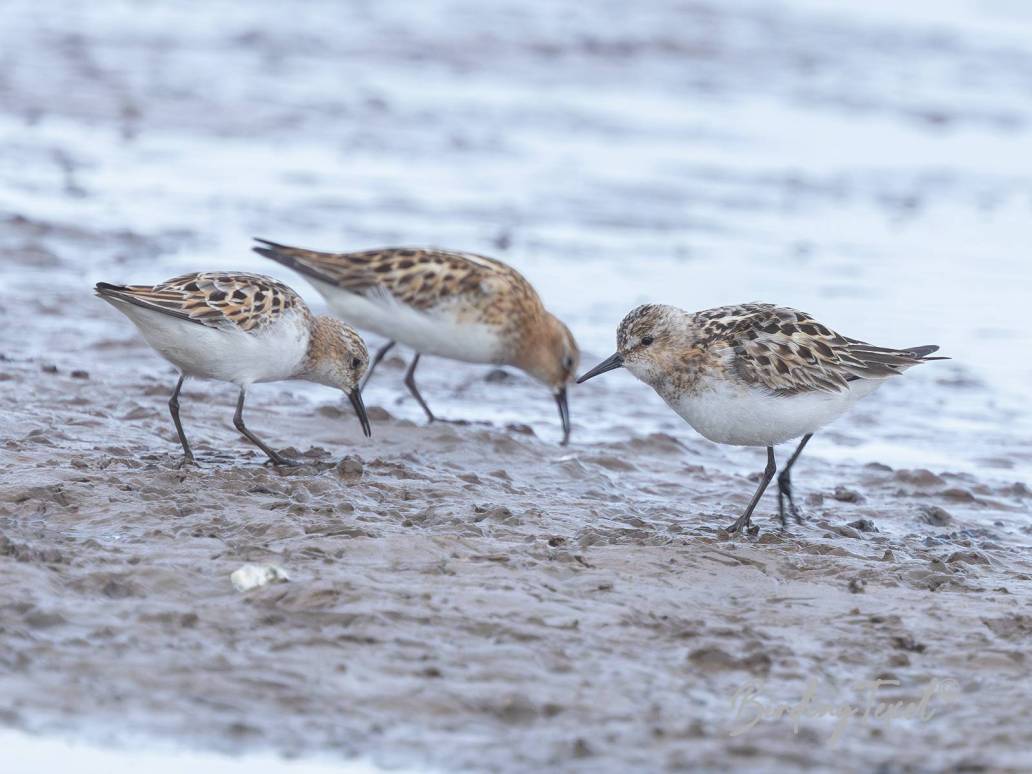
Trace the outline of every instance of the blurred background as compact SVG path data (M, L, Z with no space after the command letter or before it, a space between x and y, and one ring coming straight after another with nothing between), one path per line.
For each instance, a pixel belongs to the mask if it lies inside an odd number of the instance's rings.
M188 270L243 269L276 275L321 310L321 299L302 278L249 252L253 235L319 249L356 250L387 245L439 246L490 254L521 269L582 343L582 370L613 351L616 325L629 309L648 300L696 309L759 299L803 309L844 334L886 346L939 344L952 361L918 369L886 387L809 447L807 457L958 470L1008 482L1032 475L1032 338L1028 320L1032 298L1032 5L1020 0L742 0L728 1L425 0L421 2L117 1L4 0L0 28L0 355L119 373L118 344L136 336L125 320L89 295L94 281L155 282ZM429 359L421 366L421 389L439 414L498 424L526 423L545 441L560 437L554 406L542 388L517 374L489 377L489 369ZM571 391L575 445L659 430L684 438L691 433L652 392L621 372ZM393 356L371 382L366 401L420 422L423 414L403 390L401 361ZM707 459L732 471L757 468L756 451L720 448ZM326 393L295 384L296 400L326 400ZM155 356L136 371L167 369Z

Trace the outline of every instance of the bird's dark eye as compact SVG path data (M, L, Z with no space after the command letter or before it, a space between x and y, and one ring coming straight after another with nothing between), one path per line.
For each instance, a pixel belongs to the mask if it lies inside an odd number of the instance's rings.
M573 358L570 356L566 356L563 361L563 367L568 370L573 368Z
M357 357L352 359L352 366L354 369L358 369L362 364L363 361L359 358Z
M654 342L654 338L651 336L645 336L640 340L641 345L646 347L650 345Z

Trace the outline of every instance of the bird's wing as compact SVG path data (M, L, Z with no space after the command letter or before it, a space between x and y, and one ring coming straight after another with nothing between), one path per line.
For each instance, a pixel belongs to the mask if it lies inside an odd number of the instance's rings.
M97 295L107 299L131 304L213 328L241 330L247 332L258 331L276 322L290 309L306 308L299 296L287 286L271 278L261 275L245 273L206 272L182 275L153 286L138 285L122 286L102 282L96 285Z
M514 293L539 303L536 293L524 277L511 267L499 261L474 254L436 249L390 248L348 253L329 253L291 247L259 239L254 251L312 278L372 299L386 295L401 303L422 311L464 298L486 300L490 296L500 293Z
M788 395L810 392L837 392L847 389L848 382L860 379L880 379L895 375L914 365L925 361L939 347L929 346L903 350L880 347L845 337L828 328L807 314L790 308L757 303L711 310L718 313L703 321L703 330L710 328L732 353L734 367L742 378L779 394Z

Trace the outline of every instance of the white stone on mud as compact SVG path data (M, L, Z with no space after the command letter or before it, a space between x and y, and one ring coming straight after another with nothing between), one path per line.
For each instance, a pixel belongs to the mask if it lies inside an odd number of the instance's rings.
M272 583L286 582L290 580L289 576L285 570L275 565L265 565L245 564L231 574L230 579L237 591L243 592Z

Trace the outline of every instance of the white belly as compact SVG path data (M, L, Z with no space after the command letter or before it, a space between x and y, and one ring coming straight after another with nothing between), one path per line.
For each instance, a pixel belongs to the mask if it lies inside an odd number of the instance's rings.
M294 378L306 357L310 332L301 315L290 312L274 325L256 333L227 329L217 329L132 305L123 303L117 305L134 323L151 347L189 376L225 381L244 386L257 382L274 381Z
M477 323L461 322L446 308L424 312L405 305L386 294L370 298L352 293L316 280L310 280L324 297L335 315L356 327L374 332L404 345L418 352L474 363L503 364L505 357L506 349L497 328Z
M713 383L690 397L666 398L668 404L698 432L709 440L724 444L746 446L771 446L813 432L841 416L858 400L880 386L881 380L859 380L851 383L849 389L838 393L815 392L789 396L772 395L756 389L741 387L721 381Z

